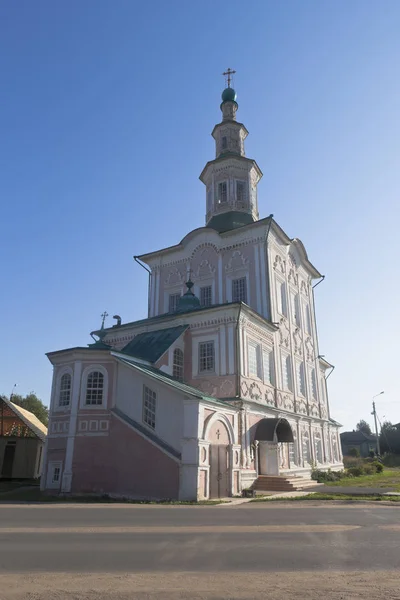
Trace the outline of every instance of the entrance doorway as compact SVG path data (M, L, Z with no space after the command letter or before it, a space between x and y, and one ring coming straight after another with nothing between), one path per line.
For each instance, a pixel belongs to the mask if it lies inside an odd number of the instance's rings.
M8 442L5 448L1 473L1 478L12 478L13 465L15 456L16 446L16 442Z
M210 498L221 498L230 496L229 487L229 446L213 444L210 447Z
M290 443L294 441L292 429L288 421L284 418L264 418L257 423L254 439L259 442L258 446L259 450L258 461L258 474L274 476L279 475L280 468L279 447L279 442Z

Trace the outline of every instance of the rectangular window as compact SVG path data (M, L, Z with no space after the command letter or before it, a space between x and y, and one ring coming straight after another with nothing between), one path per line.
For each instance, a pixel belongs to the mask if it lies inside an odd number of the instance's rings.
M143 389L143 422L153 429L155 429L156 409L156 393L146 386L144 384Z
M227 147L227 138L228 137L224 136L222 138L222 149L226 149Z
M236 199L238 203L243 202L245 202L246 198L245 190L245 183L241 181L237 181L236 184Z
M282 356L282 379L283 387L285 390L292 391L293 389L292 379L291 366L291 359L289 355L287 356Z
M208 372L215 372L215 356L214 341L209 341L207 342L199 342L199 373Z
M52 483L55 483L59 482L60 478L60 467L54 467L53 470Z
M236 279L232 280L232 302L242 302L247 303L247 282L246 277Z
M296 368L298 393L304 396L306 395L305 384L305 379L304 364L302 363L297 363Z
M317 393L316 376L315 369L312 369L311 372L311 393L312 397L314 400L317 399Z
M177 309L178 303L181 296L181 294L177 293L173 294L170 294L169 297L169 312L175 312Z
M253 343L248 343L248 371L250 377L256 377L261 379L260 346Z
M291 294L292 308L292 317L295 324L299 327L300 327L300 310L299 295L297 295Z
M304 308L305 320L305 327L306 333L311 334L311 317L310 308L309 304L306 304Z
M263 350L263 371L264 383L268 383L272 384L274 383L274 379L273 350Z
M227 182L220 182L218 185L218 199L220 203L226 203L227 201Z
M286 284L284 283L279 283L278 281L278 309L279 313L287 317L287 303Z
M208 286L202 286L200 289L200 302L201 306L206 307L208 307L212 305L212 286L210 285Z

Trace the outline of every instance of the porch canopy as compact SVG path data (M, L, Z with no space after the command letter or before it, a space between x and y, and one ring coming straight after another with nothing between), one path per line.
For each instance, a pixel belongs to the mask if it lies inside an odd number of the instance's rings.
M284 418L263 418L257 425L254 439L258 441L283 442L294 442L293 433L289 422Z

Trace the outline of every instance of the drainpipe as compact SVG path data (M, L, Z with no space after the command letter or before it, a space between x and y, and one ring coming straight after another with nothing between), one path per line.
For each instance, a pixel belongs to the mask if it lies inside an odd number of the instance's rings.
M264 242L265 247L264 249L265 253L266 275L266 281L268 285L268 291L270 290L269 273L269 269L268 256L267 247L268 239L274 215L271 213L268 218L269 218L269 223ZM270 293L267 293L267 301L268 307L269 317L271 320L271 306Z
M134 260L138 264L143 268L149 273L148 282L148 317L150 317L150 305L151 299L150 292L151 272L151 271L144 263L140 261L139 256L133 256Z

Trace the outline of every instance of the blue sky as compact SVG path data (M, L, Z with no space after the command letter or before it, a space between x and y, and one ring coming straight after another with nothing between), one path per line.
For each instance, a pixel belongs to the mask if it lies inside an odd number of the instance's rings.
M361 417L370 421L371 396L385 390L376 403L380 416L400 422L397 338L400 289L398 260L400 100L399 55L400 3L396 0L277 1L219 2L100 0L57 2L50 0L7 1L0 4L0 69L2 80L0 120L1 286L2 343L0 353L0 393L9 394L15 382L22 395L32 390L48 403L52 371L44 352L90 343L89 332L100 325L100 313L120 314L125 322L146 316L147 274L134 263L131 256L173 244L204 222L205 194L198 177L206 161L213 158L212 127L220 120L219 103L224 83L221 72L229 66L235 68L240 120L248 127L247 156L255 158L265 174L259 186L260 216L272 214L289 235L303 240L311 260L327 278L315 291L321 353L337 366L329 381L331 414L350 429Z

